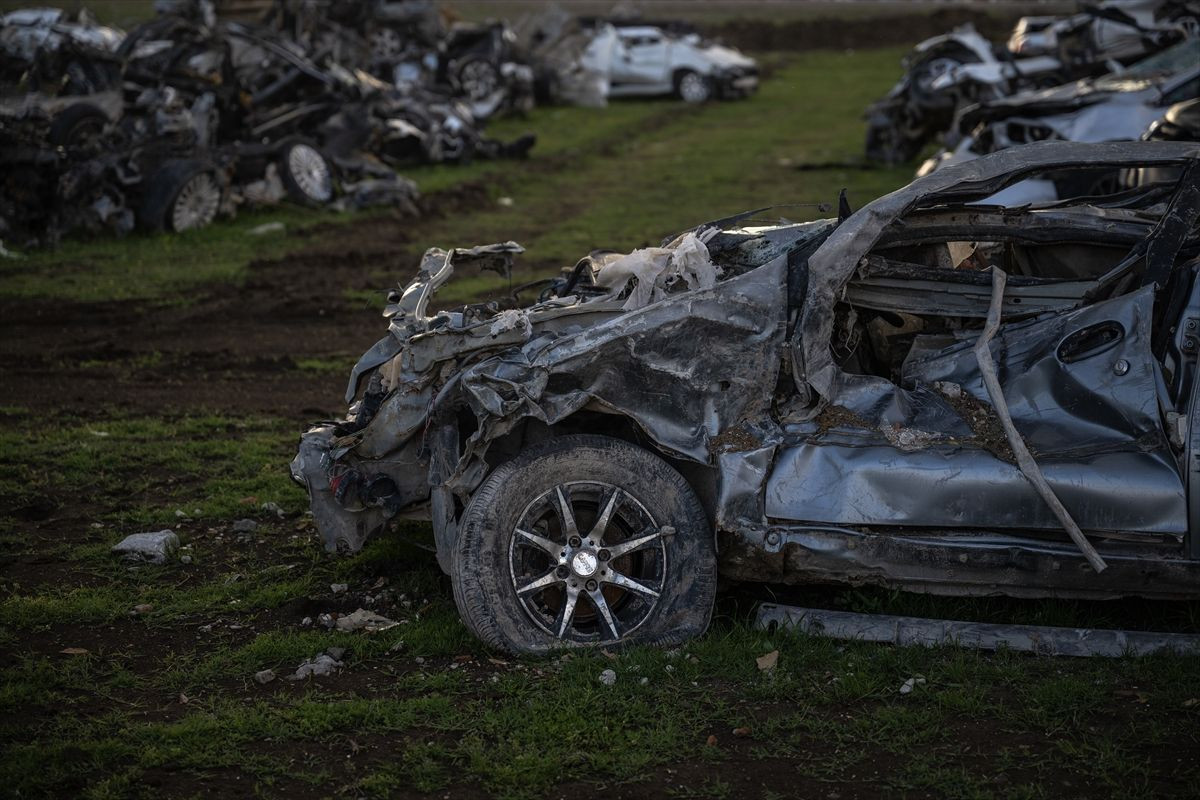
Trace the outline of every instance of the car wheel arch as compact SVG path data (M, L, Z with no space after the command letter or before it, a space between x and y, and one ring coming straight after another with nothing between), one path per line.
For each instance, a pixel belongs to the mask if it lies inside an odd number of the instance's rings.
M711 529L715 531L718 473L715 466L685 458L657 446L634 419L623 415L582 410L552 425L547 425L536 419L526 419L507 433L491 441L484 456L486 468L479 480L479 486L497 468L529 448L549 439L582 434L598 435L620 440L645 450L664 460L684 478L700 500ZM464 503L458 514L460 520Z

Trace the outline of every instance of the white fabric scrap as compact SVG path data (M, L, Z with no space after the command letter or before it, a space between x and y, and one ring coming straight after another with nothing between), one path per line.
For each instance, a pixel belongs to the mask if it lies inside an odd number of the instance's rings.
M637 282L623 306L625 310L640 308L664 298L669 284L678 279L684 280L690 290L713 288L721 271L712 261L706 243L718 232L718 228L710 228L701 233L689 232L665 248L646 248L634 251L624 256L613 257L602 265L595 278L596 285L610 289L612 296L619 295L635 277Z
M489 331L490 335L494 337L519 327L523 329L523 334L526 339L532 337L532 325L525 310L510 309L501 312L495 317Z

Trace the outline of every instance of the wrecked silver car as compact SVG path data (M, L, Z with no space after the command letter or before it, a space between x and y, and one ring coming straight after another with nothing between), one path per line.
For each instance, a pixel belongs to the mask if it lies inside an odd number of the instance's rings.
M1200 594L1200 433L1196 355L1200 350L1200 146L1180 142L1114 144L1040 143L947 168L834 220L754 226L750 214L703 225L660 246L622 254L594 252L557 278L545 280L531 305L477 304L433 313L433 294L459 271L480 267L506 271L521 248L515 243L427 252L414 281L390 298L388 334L365 354L350 374L347 418L315 426L302 437L291 475L308 490L317 527L329 551L354 552L392 517L430 518L439 564L450 575L462 619L485 643L520 654L568 645L678 642L706 629L718 580L871 583L945 594L1095 597L1134 595L1170 598ZM1032 173L1095 167L1177 169L1175 180L1100 199L1012 209L973 204Z

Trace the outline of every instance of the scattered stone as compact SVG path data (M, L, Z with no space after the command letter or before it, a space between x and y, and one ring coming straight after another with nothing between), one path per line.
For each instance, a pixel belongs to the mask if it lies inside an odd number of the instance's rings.
M333 594L342 594L348 592L348 584L342 583L337 583L329 585Z
M69 647L59 650L61 654L74 656L77 655L88 655L90 651L86 648L74 647Z
M506 196L502 196L497 198L497 204L503 207L511 207L514 205L514 201L512 197Z
M328 629L333 628L336 621L336 616L329 613L323 613L318 616L318 623Z
M103 529L103 523L94 522L90 524L91 528L95 530Z
M732 735L736 737L743 738L749 736L751 732L750 727L737 727L732 730Z
M285 514L282 508L276 502L263 502L260 507L264 512L275 514L278 518L283 518Z
M149 613L154 610L154 606L151 604L139 604L134 606L132 610L135 614L140 615Z
M187 704L190 702L190 698L185 694L181 692L178 696L178 702L181 704Z
M716 736L711 734L707 737L706 744L709 747L714 747L718 744L718 740Z
M179 540L176 534L170 530L163 530L155 532L138 533L128 536L112 548L113 552L128 560L141 561L158 564L164 564L167 560L179 547Z
M768 671L774 669L778 663L779 655L779 650L774 650L766 654L757 658L756 661L757 666L760 671Z
M300 664L296 672L286 679L290 681L298 681L314 676L318 677L332 675L345 665L324 652L310 660Z
M313 617L307 616L301 620L300 625L303 627L307 627L313 625Z
M326 650L327 654L336 660L341 661L347 651L346 648L340 647L331 647Z
M338 618L335 624L338 630L346 632L352 632L361 630L367 633L374 633L395 627L400 623L370 611L361 608L352 613Z
M921 685L926 683L926 679L922 676L917 675L908 679L901 685L899 692L900 694L905 695L911 693L917 685Z
M188 516L186 512L181 509L176 509L175 514L176 517L182 519Z
M235 520L232 526L233 533L249 533L253 532L257 529L258 525L254 520L246 518Z
M185 554L179 557L182 564L189 565L193 563L193 558L190 554Z
M213 623L209 623L201 626L199 626L198 630L203 633L211 633L214 627Z
M415 663L419 665L423 665L425 663L425 659L422 657L418 656L414 658Z
M639 684L643 686L648 685L649 683L649 678L644 676L639 679Z
M1182 703L1182 707L1186 709L1200 707L1200 698L1190 698Z
M273 681L276 680L276 675L272 669L266 669L255 673L254 680L260 684L264 685Z
M617 679L617 675L615 671L611 669L604 669L599 676L599 680L603 685L610 686L614 685Z

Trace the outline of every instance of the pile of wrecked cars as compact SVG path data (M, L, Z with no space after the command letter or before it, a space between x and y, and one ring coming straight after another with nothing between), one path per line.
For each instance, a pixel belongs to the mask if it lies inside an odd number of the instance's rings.
M461 618L485 643L513 653L538 653L555 647L678 642L705 630L719 580L876 584L939 594L1098 598L1132 595L1172 599L1200 595L1200 204L1200 144L1154 141L1104 144L1038 143L947 166L837 219L801 223L759 224L756 212L699 226L656 246L625 254L596 251L554 278L521 289L507 301L434 311L436 291L461 272L482 268L506 272L522 248L514 243L426 252L414 280L389 298L387 335L366 352L350 374L347 417L316 425L303 435L291 474L306 490L326 549L350 554L399 517L431 519L439 566L450 576ZM1157 179L1099 197L1005 207L986 199L1022 179L1099 168L1152 172Z
M362 70L344 67L326 51L311 51L273 26L216 19L211 3L164 3L163 14L124 35L106 28L103 50L66 35L31 40L33 33L63 25L56 17L15 12L5 17L5 33L11 56L0 113L6 196L0 204L0 237L19 245L46 244L74 230L126 232L137 224L147 229L180 231L203 226L243 204L260 205L289 200L306 205L340 208L387 204L415 213L416 186L396 171L414 163L468 161L474 158L523 157L534 143L532 135L503 143L483 135L466 101L424 86L397 87ZM92 71L69 70L57 84L49 85L35 68L54 55L69 52L72 62L92 65ZM19 176L39 172L32 186Z
M915 158L924 147L955 126L956 114L968 106L999 102L1023 92L1060 86L1079 79L1111 73L1119 80L1121 68L1184 40L1200 38L1200 3L1195 0L1105 0L1081 5L1079 13L1063 17L1022 17L1005 45L995 45L968 25L919 43L904 61L905 73L886 96L867 109L866 158L891 165Z

